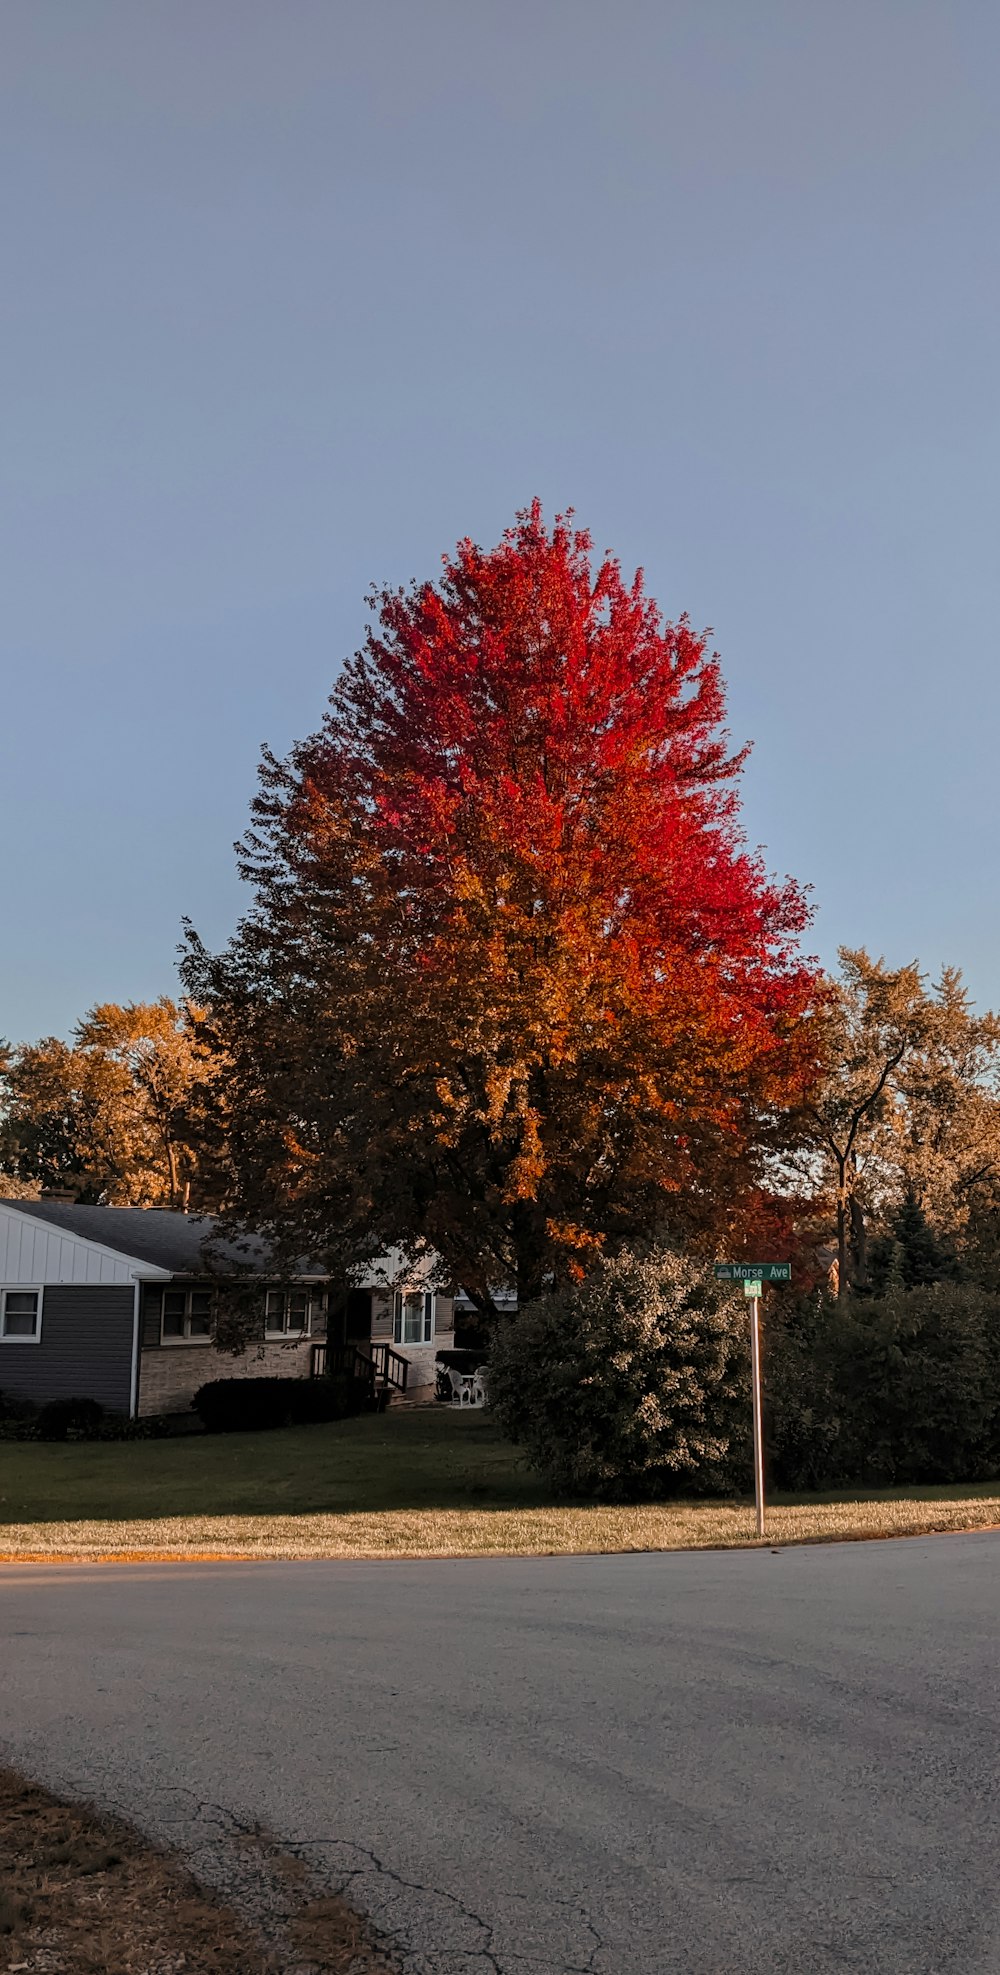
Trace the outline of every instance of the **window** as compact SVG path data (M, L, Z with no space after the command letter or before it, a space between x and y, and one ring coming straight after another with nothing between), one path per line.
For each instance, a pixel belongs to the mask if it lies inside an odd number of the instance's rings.
M290 1290L270 1290L266 1292L265 1305L265 1332L268 1337L278 1337L303 1336L309 1332L311 1311L309 1291L294 1289Z
M394 1297L394 1342L406 1344L430 1343L434 1334L434 1297L432 1293L415 1292L397 1292Z
M0 1343L19 1343L40 1342L41 1330L41 1309L42 1293L40 1289L0 1289Z
M161 1339L163 1343L189 1341L208 1342L211 1334L212 1292L206 1289L177 1289L164 1289L162 1297Z

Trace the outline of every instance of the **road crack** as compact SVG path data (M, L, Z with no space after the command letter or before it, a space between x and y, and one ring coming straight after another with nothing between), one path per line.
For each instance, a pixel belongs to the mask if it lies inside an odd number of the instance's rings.
M307 1862L309 1852L337 1849L358 1855L365 1863L342 1869L338 1877L338 1890L345 1895L356 1889L356 1882L372 1875L408 1893L443 1902L451 1911L478 1931L482 1939L475 1945L441 1949L444 1955L479 1964L499 1975L507 1975L507 1956L497 1948L498 1923L487 1919L459 1895L444 1888L407 1876L388 1864L374 1849L338 1836L289 1840L285 1849ZM546 1903L571 1913L590 1939L590 1950L585 1959L555 1959L513 1949L510 1955L519 1968L534 1967L551 1971L553 1975L594 1975L598 1955L606 1944L587 1909L579 1901L553 1896ZM409 1958L415 1956L429 1972L435 1964L424 1951L414 1946L408 1924L383 1929L384 1937ZM422 1970L414 1968L413 1975L422 1975Z

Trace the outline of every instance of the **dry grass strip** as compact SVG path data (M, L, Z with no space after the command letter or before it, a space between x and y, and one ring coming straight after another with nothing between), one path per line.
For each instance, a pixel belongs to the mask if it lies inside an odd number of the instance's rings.
M181 1517L131 1521L89 1521L10 1525L0 1529L0 1562L100 1561L359 1559L512 1556L638 1552L751 1546L756 1542L752 1507L740 1504L685 1503L628 1507L387 1511L368 1513ZM990 1529L1000 1526L1000 1494L915 1497L876 1497L774 1506L768 1510L766 1544L777 1545Z
M0 1968L8 1975L201 1975L349 1975L376 1975L389 1969L362 1920L337 1898L310 1899L305 1883L287 1927L287 1953L266 1942L236 1913L198 1885L178 1861L147 1843L128 1825L61 1801L12 1772L0 1769ZM293 1877L298 1862L287 1861Z
M60 1802L10 1772L0 1770L0 1966L9 1971L66 1971L71 1975L171 1975L178 1970L198 1970L211 1975L268 1975L277 1966L239 1918L203 1892L178 1865L142 1842L129 1828Z

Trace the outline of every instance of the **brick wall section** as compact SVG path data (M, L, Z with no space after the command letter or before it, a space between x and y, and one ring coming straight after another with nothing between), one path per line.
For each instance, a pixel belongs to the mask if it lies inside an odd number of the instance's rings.
M294 1343L272 1343L250 1348L238 1358L215 1351L210 1344L175 1344L144 1348L140 1356L139 1396L138 1411L140 1416L187 1411L200 1385L219 1378L308 1377L310 1370L312 1338Z
M149 1284L144 1287L142 1302L138 1412L140 1416L187 1411L200 1385L220 1378L287 1377L309 1377L311 1369L311 1345L325 1336L326 1318L317 1310L314 1315L310 1338L284 1343L276 1341L251 1344L239 1358L213 1350L211 1343L161 1342L162 1286ZM178 1279L175 1287L211 1287L211 1280L182 1282ZM263 1300L266 1286L260 1285L261 1330L263 1334Z

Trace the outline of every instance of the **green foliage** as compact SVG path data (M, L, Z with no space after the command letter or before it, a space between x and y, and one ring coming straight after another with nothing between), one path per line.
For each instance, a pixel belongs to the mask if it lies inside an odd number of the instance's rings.
M953 1248L936 1233L919 1203L909 1195L892 1217L888 1233L872 1243L868 1287L873 1295L884 1296L894 1290L909 1289L941 1281L954 1281L960 1278L960 1267Z
M649 1499L681 1493L717 1493L745 1486L750 1467L749 1357L744 1298L716 1281L709 1267L664 1249L641 1257L629 1254L602 1263L583 1281L536 1300L498 1328L489 1373L490 1406L501 1430L523 1447L533 1467L561 1490L613 1499Z
M209 1432L243 1432L322 1422L343 1418L360 1409L354 1387L358 1382L339 1377L310 1380L275 1377L218 1379L204 1384L194 1396L192 1407Z
M33 1421L37 1417L38 1408L35 1402L19 1394L0 1389L0 1423Z
M133 1419L121 1413L105 1413L99 1406L97 1415L78 1411L79 1406L90 1408L90 1400L49 1402L49 1408L41 1407L33 1401L0 1391L0 1442L101 1442L146 1441L179 1437L179 1433L202 1432L199 1422L184 1415L146 1415Z
M661 1252L601 1264L583 1284L540 1299L498 1330L490 1367L490 1402L497 1424L556 1488L578 1494L637 1501L676 1493L748 1491L751 1465L748 1327L743 1300L717 1285L703 1265ZM906 1287L898 1270L887 1295L794 1301L769 1298L764 1334L765 1427L769 1486L790 1490L969 1483L1000 1475L1000 1296L948 1279ZM913 1216L903 1261L914 1268L942 1262L928 1233Z
M37 1437L43 1441L60 1442L71 1437L85 1439L96 1437L104 1420L104 1408L100 1403L89 1397L69 1397L51 1401L40 1408L36 1423Z
M765 1365L770 1477L774 1486L795 1490L853 1485L884 1486L982 1480L1000 1474L1000 1297L971 1286L943 1281L906 1290L898 1287L882 1298L856 1297L801 1306L767 1326Z

